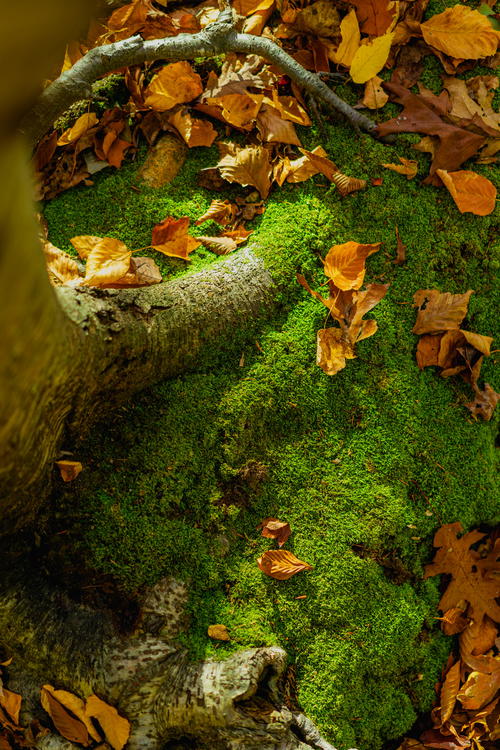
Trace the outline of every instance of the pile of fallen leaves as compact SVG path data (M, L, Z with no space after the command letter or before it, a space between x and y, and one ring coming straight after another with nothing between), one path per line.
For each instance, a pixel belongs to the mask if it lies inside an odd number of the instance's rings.
M85 701L68 691L55 689L47 684L41 688L40 701L43 708L50 717L55 728L60 735L70 741L86 747L104 747L103 742L113 750L121 750L127 743L130 733L130 722L118 714L117 710L95 695L90 695ZM27 728L20 725L20 714L22 702L22 696L4 687L0 679L0 750L16 750L20 748L35 748L38 741L49 733L49 729L43 726L37 721L32 721ZM10 660L0 665L5 668L10 665Z
M498 529L488 536L475 530L458 537L462 530L460 523L452 523L439 528L434 539L434 546L438 548L434 561L426 566L425 578L440 574L452 577L437 606L442 611L441 628L446 635L458 635L457 649L451 653L443 672L442 681L435 687L439 703L432 711L430 717L431 727L422 732L418 739L406 738L398 750L426 750L434 747L440 750L461 750L468 747L477 750L495 750L500 739L500 631L500 606L496 603L500 593L500 533Z
M413 333L420 335L416 353L417 362L420 369L429 366L439 366L441 376L446 378L455 375L460 375L474 390L475 400L465 405L475 417L480 417L485 420L490 420L500 397L487 382L482 390L477 385L484 356L489 356L493 338L459 328L466 314L472 289L463 294L442 293L434 290L418 290L414 296L414 305L418 310L416 322L413 328Z
M345 367L347 359L356 358L355 347L358 342L371 336L378 330L377 322L372 319L364 319L364 315L372 309L387 293L389 284L368 284L365 290L360 291L365 275L365 261L368 256L379 250L381 243L369 244L361 244L351 241L344 244L332 246L324 261L324 272L328 279L329 296L325 298L319 293L312 290L304 277L298 273L297 279L302 286L328 309L333 319L339 323L339 327L331 327L320 329L317 334L317 364L329 375L334 375Z

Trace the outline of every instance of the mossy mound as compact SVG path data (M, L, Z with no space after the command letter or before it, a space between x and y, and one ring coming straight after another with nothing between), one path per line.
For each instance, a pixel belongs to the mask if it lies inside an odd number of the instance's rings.
M498 336L494 276L498 263L498 219L459 214L446 190L427 187L381 168L380 163L415 156L409 136L392 149L340 126L328 126L328 153L346 173L368 179L383 176L383 184L342 199L323 177L272 193L263 216L253 222L254 236L272 272L283 286L281 312L254 332L223 342L190 373L148 391L96 431L78 453L86 468L75 483L61 488L55 501L68 548L77 545L87 566L113 576L130 591L170 573L190 580L190 628L185 640L195 658L226 654L235 648L277 643L287 649L298 670L299 702L338 748L353 746L373 750L408 730L418 713L432 705L434 684L450 645L437 629L438 580L422 580L423 565L430 559L433 533L440 524L460 520L465 527L499 520L494 468L494 423L476 423L462 405L471 398L461 380L442 380L432 368L419 372L415 362L413 292L424 287L459 293L474 288L465 327L487 335ZM135 248L148 244L152 225L167 215L198 217L214 197L194 183L198 168L216 163L213 151L195 149L175 182L160 190L132 190L136 165L98 175L92 188L81 187L62 195L45 208L52 242L66 249L73 234L115 235ZM333 244L350 240L385 243L368 261L367 281L391 282L389 293L373 312L380 330L358 346L358 357L331 379L315 365L315 332L325 323L325 310L294 281L298 270L318 285L324 281L319 260ZM260 537L255 527L267 515L290 521L293 533L286 547L315 568L284 582L268 579L257 569L256 557L274 544ZM231 643L210 642L206 634L208 625L227 624ZM407 247L407 264L395 267L395 225ZM192 272L214 259L202 248L193 255ZM483 365L483 376L494 388L493 357ZM184 269L180 261L163 261L166 276ZM304 133L305 143L318 145L318 133ZM424 174L426 156L418 156ZM484 167L477 170L499 179Z

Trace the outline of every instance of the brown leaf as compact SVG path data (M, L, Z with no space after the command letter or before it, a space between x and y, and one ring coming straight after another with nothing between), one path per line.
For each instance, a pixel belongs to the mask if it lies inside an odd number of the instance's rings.
M436 173L442 181L450 193L456 205L461 213L470 212L477 215L484 216L492 213L495 209L497 192L495 186L486 178L472 171L464 170L449 172L443 169L437 169Z
M392 24L397 11L393 3L388 0L353 0L352 4L356 7L357 16L360 22L361 31L368 35L379 36L385 33Z
M262 529L262 536L267 538L274 539L278 542L279 547L282 547L288 539L291 533L291 529L289 523L283 522L276 518L268 517L263 520L257 527L257 529Z
M243 186L252 185L259 191L261 198L267 198L271 183L270 178L272 169L268 150L262 146L249 146L242 148L232 145L232 147L220 160L217 165L222 177L230 182L235 182Z
M463 661L467 663L469 656L480 656L486 653L494 647L498 634L497 629L493 621L486 614L482 619L478 620L472 611L470 620L461 633L459 638L460 654Z
M304 181L321 172L321 169L317 161L315 163L309 158L310 154L326 157L326 152L322 147L318 146L310 152L301 149L303 156L289 162L289 167L286 173L286 179L288 182L295 183Z
M179 132L187 145L191 148L203 146L210 147L217 136L217 132L209 121L193 118L187 109L180 109L170 116L170 121Z
M114 288L141 287L153 285L161 282L162 278L160 270L154 260L148 257L143 257L139 256L131 259L129 271L124 276L109 284L102 284L100 288Z
M233 222L238 211L238 207L227 200L220 200L214 199L207 210L195 223L199 225L206 221L210 220L224 226Z
M4 687L0 686L0 705L15 725L19 726L19 716L22 699L21 695L11 691Z
M401 265L406 262L406 245L402 241L400 236L398 227L395 225L395 231L397 242L396 257L392 262L397 265Z
M261 571L267 575L278 580L287 580L295 574L304 570L312 570L312 566L298 559L294 554L287 550L267 550L262 556L258 558L257 563Z
M230 641L230 638L228 630L226 626L221 624L216 624L208 627L208 636L214 640L225 641Z
M437 289L431 290L418 290L414 296L414 307L418 308L417 318L412 332L419 335L427 333L441 333L448 330L458 329L467 312L469 299L474 290L470 290L463 294L440 293Z
M52 245L52 243L45 241L43 247L48 272L51 283L56 286L78 281L83 280L77 263L69 254Z
M55 464L58 468L60 472L62 478L64 482L70 482L74 480L79 475L83 468L82 464L78 461L66 460L60 460L55 462Z
M441 718L441 727L446 723L451 716L456 702L457 695L460 685L460 675L461 663L459 659L448 671L441 689L440 698L441 710L440 708Z
M157 111L167 111L177 105L191 101L199 96L203 90L200 77L186 60L165 65L158 74L154 76L145 91L145 105Z
M87 746L91 744L92 740L99 741L100 737L96 732L90 720L86 715L84 703L81 699L65 690L56 690L50 685L44 685L41 690L41 705L50 716L58 732L66 739Z
M339 193L343 197L351 193L365 188L367 184L365 180L351 177L337 171L331 175L331 181L335 184Z
M442 618L436 618L441 620L441 628L445 635L452 635L460 633L466 629L469 623L469 619L464 615L468 605L464 600L455 607L453 607L445 612Z
M319 367L328 375L333 376L346 366L346 359L353 359L355 356L352 344L348 341L342 329L331 327L324 329L319 329L317 333L317 356L316 361Z
M486 382L483 390L477 389L476 392L476 398L472 402L465 404L474 417L481 417L484 421L489 421L493 415L497 404L500 399L500 394L495 392L493 388Z
M245 229L242 224L233 230L223 232L220 236L223 237L227 237L235 241L237 246L244 243L252 232L252 231Z
M180 258L184 260L189 260L189 254L194 250L201 245L201 241L190 236L187 232L189 224L189 217L183 217L177 220L172 217L168 217L153 228L152 237L152 247L156 250L168 256Z
M383 107L387 102L389 98L388 94L383 89L381 85L382 83L382 79L376 75L365 83L365 89L362 102L363 106L373 110L377 110Z
M86 113L78 118L72 127L66 130L58 139L57 144L59 146L67 145L81 138L87 131L98 123L98 119L95 113Z
M247 91L242 93L229 93L215 97L209 97L203 101L210 107L215 107L219 108L220 113L219 117L222 121L241 129L246 130L251 130L254 125L262 104L263 98L263 94L253 94ZM210 109L206 112L210 115Z
M257 117L256 124L262 141L267 142L275 142L300 146L301 144L294 127L292 123L282 118L279 111L273 107L265 105L260 110Z
M116 239L107 237L103 238L94 237L96 241L87 256L86 264L85 275L82 285L97 287L101 287L107 284L113 283L127 274L130 268L132 253L122 241Z
M119 714L117 710L112 706L103 701L95 695L92 695L87 698L85 709L87 716L97 720L104 733L107 743L115 750L121 750L127 743L130 733L130 722Z
M490 673L472 671L458 693L457 697L465 710L473 710L481 708L494 698L496 693L500 688L500 656L495 660L495 669Z
M340 290L359 289L363 283L366 270L365 267L365 261L368 256L378 251L381 243L369 244L362 244L351 241L340 245L335 245L329 251L324 262L324 272L334 283Z
M408 180L413 179L416 175L418 171L418 162L414 160L409 160L403 157L398 157L401 164L387 163L382 163L382 167L386 168L399 173L406 176Z
M458 4L441 13L433 16L420 26L421 32L427 44L454 58L471 59L478 59L494 55L497 49L499 37L486 17L477 11Z
M225 255L235 250L237 246L236 242L233 238L221 235L219 236L198 236L196 239L207 248L218 255Z

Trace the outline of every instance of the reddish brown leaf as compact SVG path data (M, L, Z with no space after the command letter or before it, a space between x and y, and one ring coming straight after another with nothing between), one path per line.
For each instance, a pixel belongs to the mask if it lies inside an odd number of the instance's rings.
M387 0L353 0L352 4L356 7L356 11L360 26L362 32L368 35L379 36L388 30L394 19L396 11L394 4Z
M41 690L41 704L50 716L56 728L62 736L69 740L85 746L90 745L92 741L100 739L91 724L90 719L86 718L84 703L79 698L64 690L56 690L50 685L44 685Z
M474 401L466 404L466 406L475 418L479 417L486 421L490 420L495 410L497 404L500 399L500 394L494 391L494 389L486 382L483 390L477 389Z
M257 529L262 529L262 536L267 538L274 539L278 542L279 547L282 547L288 539L291 533L291 529L289 523L283 522L276 518L270 517L264 519L257 527Z
M183 217L177 220L172 217L168 217L153 228L152 237L152 247L156 250L168 256L180 258L184 260L189 260L189 254L203 243L199 240L188 235L189 217Z
M295 574L304 570L312 570L312 566L298 559L294 554L287 550L268 550L257 561L258 566L262 572L269 576L278 580L287 580Z

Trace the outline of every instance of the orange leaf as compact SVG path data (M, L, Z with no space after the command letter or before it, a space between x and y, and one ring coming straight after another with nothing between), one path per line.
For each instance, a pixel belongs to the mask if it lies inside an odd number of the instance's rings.
M22 697L21 695L11 691L4 687L0 687L0 705L4 710L15 725L19 725L19 714L22 701Z
M189 63L184 60L164 66L152 80L145 90L145 105L159 112L168 110L179 104L191 101L200 95L203 90L200 76L194 71Z
M66 284L70 282L78 282L82 277L77 263L69 254L52 245L52 243L45 241L43 247L47 265L50 280L55 285L59 285Z
M469 299L474 290L470 290L463 294L440 293L437 289L431 290L418 290L414 296L414 307L419 307L416 322L411 332L419 335L429 333L441 333L448 330L458 329L467 312Z
M436 173L440 178L450 193L456 205L461 213L470 212L477 215L484 216L492 213L495 208L497 191L494 185L486 178L472 171L466 170L461 170L453 172L448 172L443 169L437 169Z
M222 177L230 182L235 182L243 186L252 185L258 190L262 198L266 198L269 192L270 186L271 164L268 150L262 146L251 146L240 148L232 144L221 144L227 148L227 152L219 162L217 166Z
M112 283L124 276L129 271L132 253L122 241L112 238L106 237L104 238L92 238L97 240L88 254L86 263L85 276L82 285L97 287Z
M62 736L69 740L86 746L90 745L92 740L99 741L99 737L85 713L85 706L81 699L65 690L56 690L50 685L44 685L41 690L41 704L50 716L56 728Z
M102 284L100 288L114 288L141 287L153 285L161 282L162 278L160 270L154 260L148 257L140 257L131 258L129 271L122 277L108 284Z
M269 576L278 580L287 580L295 574L304 570L312 570L312 566L307 563L300 560L292 553L286 550L268 550L257 561L258 566L262 572Z
M67 129L60 137L57 142L58 147L59 146L67 145L79 139L83 135L92 127L98 123L98 119L95 113L87 113L79 117L71 128Z
M153 228L152 237L152 247L156 250L170 257L177 257L185 260L189 260L189 254L195 249L201 245L201 241L190 236L187 232L189 224L189 217L184 217L177 219L168 217Z
M177 110L170 118L170 121L179 132L187 145L191 148L196 147L203 146L210 147L217 136L217 132L209 121L193 118L187 109Z
M339 328L331 327L317 330L317 356L316 361L319 367L328 375L333 376L346 366L346 359L355 358L354 350L352 344L348 341L345 333Z
M61 460L55 462L55 463L59 470L62 478L64 482L70 482L74 480L79 475L83 468L82 464L78 461L65 460Z
M282 547L288 539L291 533L291 529L289 523L280 521L272 517L264 519L257 527L257 529L262 529L261 535L264 537L277 540L279 547Z
M340 245L335 245L329 251L324 262L324 272L334 283L340 290L359 289L363 283L365 272L365 261L368 256L378 251L381 243L367 244L361 244L351 241Z
M497 49L499 37L498 32L494 30L487 17L477 11L458 4L434 16L420 25L421 32L427 44L454 58L471 59L477 59L494 55Z
M347 15L343 19L340 25L341 41L339 47L333 55L333 60L336 64L340 64L346 67L349 67L355 54L360 46L360 31L356 11L352 8Z
M383 81L380 77L376 75L365 83L365 89L362 104L369 109L376 110L381 108L388 102L388 94L383 90L381 85Z
M238 210L236 205L226 200L223 201L214 199L207 210L195 223L198 225L206 221L210 220L224 226L232 222L234 219Z
M130 733L130 722L119 714L117 710L112 706L103 701L95 695L92 695L87 698L85 709L87 716L97 720L104 733L107 742L115 750L121 750L127 743Z
M460 673L461 663L459 659L448 671L444 682L441 689L440 699L441 707L441 727L451 717L456 701L457 694L460 686Z
M413 179L416 175L418 171L418 162L415 160L410 160L403 157L398 157L401 164L397 165L392 163L382 163L382 167L386 168L406 176L408 180Z
M473 710L481 708L494 698L496 693L500 688L500 657L494 660L495 668L491 673L487 673L474 671L470 673L467 680L462 686L457 695L457 697L465 710Z

